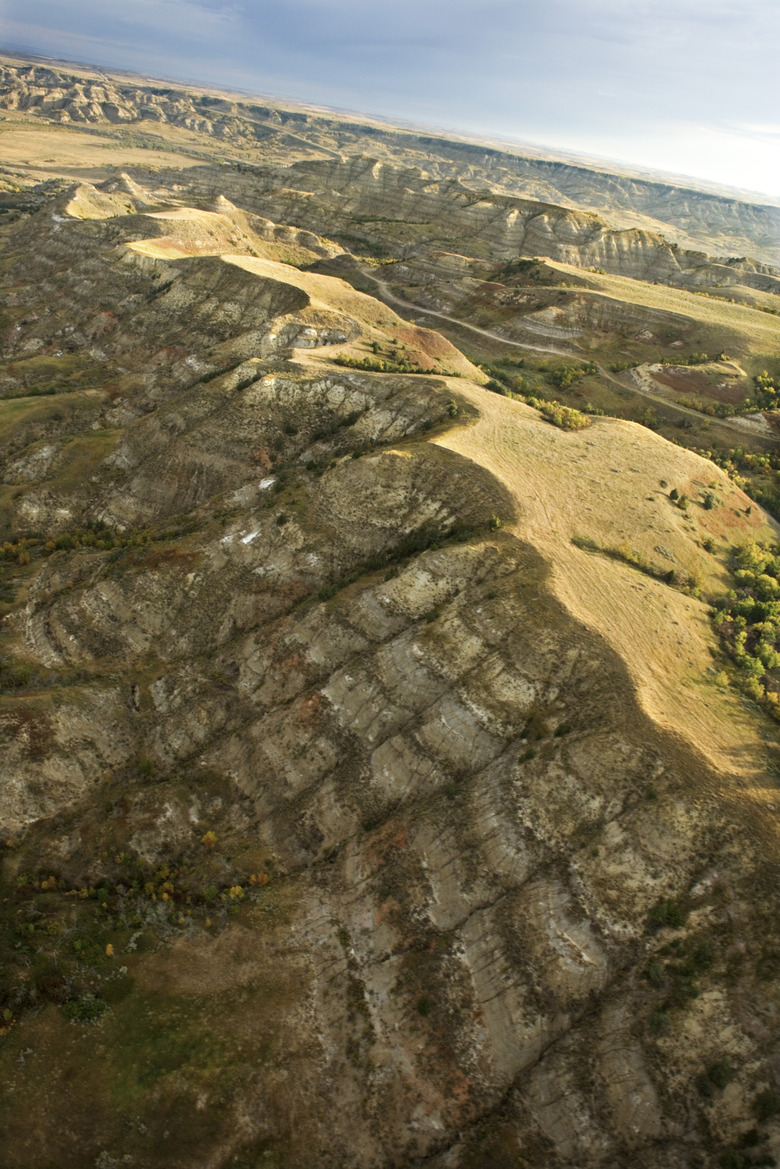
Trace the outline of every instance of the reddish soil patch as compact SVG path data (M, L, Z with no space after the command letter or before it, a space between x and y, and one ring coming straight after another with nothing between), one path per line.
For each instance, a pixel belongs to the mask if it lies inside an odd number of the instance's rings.
M406 357L410 360L419 362L421 366L426 367L432 360L439 359L445 366L455 355L452 345L441 334L422 328L408 326L396 329L395 336L399 342L407 346L406 352L400 351L399 356Z
M653 376L656 381L669 387L679 393L708 399L732 405L741 405L745 399L747 391L745 386L725 382L709 385L706 374L699 370L683 366L666 366L659 372L654 372Z

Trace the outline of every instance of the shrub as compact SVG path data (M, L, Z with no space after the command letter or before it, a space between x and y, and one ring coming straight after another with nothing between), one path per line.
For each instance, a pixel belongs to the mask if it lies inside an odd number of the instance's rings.
M96 1021L106 1009L108 1004L102 999L96 997L87 991L79 999L70 999L63 1003L61 1009L63 1015L69 1022L86 1024Z
M687 915L673 898L659 900L650 911L648 918L648 926L653 931L663 928L680 929L685 923Z
M580 381L585 377L597 373L597 366L591 362L585 362L578 365L562 365L553 370L549 375L549 380L559 388L565 389Z
M528 403L540 412L549 421L563 430L579 430L591 425L591 419L576 409L563 405L556 401L551 401L529 398Z
M713 961L712 948L709 942L705 940L697 944L691 955L690 962L694 972L700 972L708 970L711 966Z
M650 983L655 986L662 986L665 981L665 974L663 964L656 958L652 958L645 971L645 976Z
M666 1011L658 1010L652 1012L649 1018L649 1025L652 1035L659 1036L667 1033L671 1025L671 1015Z
M707 1073L708 1079L716 1089L723 1090L733 1078L733 1071L728 1060L724 1058L708 1068Z

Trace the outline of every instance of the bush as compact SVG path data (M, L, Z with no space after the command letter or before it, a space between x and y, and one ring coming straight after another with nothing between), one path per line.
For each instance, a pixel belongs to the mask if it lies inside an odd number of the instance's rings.
M721 1169L744 1169L746 1162L742 1154L736 1148L729 1148L722 1153L718 1159L718 1164Z
M645 971L645 976L650 983L655 986L661 986L666 982L663 964L656 958L652 958Z
M105 1000L96 997L90 993L85 993L78 999L70 999L63 1003L61 1009L63 1015L69 1022L86 1024L96 1021L108 1007Z
M566 406L556 401L551 401L529 398L528 404L535 408L549 421L561 429L573 431L579 430L591 425L591 419L576 409Z
M652 1034L657 1037L668 1032L671 1025L671 1015L666 1011L658 1010L652 1012L649 1018L649 1026Z
M562 365L553 370L549 375L549 380L560 389L567 389L587 376L597 373L597 366L591 362L585 362L578 365Z
M714 1087L722 1091L733 1078L733 1071L728 1060L725 1058L710 1066L707 1071L707 1077Z
M703 941L696 945L689 961L694 972L700 972L708 970L711 966L713 961L712 948L709 942Z
M685 923L687 916L675 899L661 899L650 911L648 918L648 925L651 930L655 931L662 928L680 929Z

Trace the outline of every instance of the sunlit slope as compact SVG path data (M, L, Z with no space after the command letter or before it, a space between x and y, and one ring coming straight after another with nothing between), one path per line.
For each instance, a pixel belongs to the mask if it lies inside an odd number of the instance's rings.
M731 293L729 287L713 290L710 296L626 277L589 272L547 259L547 264L565 277L576 278L578 283L584 281L594 300L598 297L685 317L707 331L707 339L724 338L728 340L735 352L743 355L776 353L780 352L780 317L745 305L729 303ZM761 299L770 305L776 304L778 299L765 296Z
M521 539L534 545L550 567L550 588L578 620L599 633L626 662L644 710L658 725L683 737L724 776L752 776L759 761L745 746L755 740L754 721L740 700L712 683L717 650L706 603L610 558L574 545L574 538L611 550L622 545L662 570L673 569L699 582L703 595L723 593L729 584L719 559L702 549L702 540L712 538L721 557L729 545L749 539L776 540L779 529L720 471L710 463L633 424L605 418L574 434L555 430L531 409L466 384L457 388L479 412L479 421L436 438L438 443L489 470L511 494L517 509L508 526ZM706 511L698 501L682 512L667 495L673 486L696 502L710 489L717 495L718 507Z
M509 340L552 346L573 354L591 353L607 362L622 355L626 360L685 359L689 352L725 352L748 361L766 361L780 350L780 315L774 314L780 302L775 294L737 285L708 287L696 292L633 278L588 271L544 257L534 262L492 263L461 254L437 250L372 269L373 276L411 306L430 309L500 333Z

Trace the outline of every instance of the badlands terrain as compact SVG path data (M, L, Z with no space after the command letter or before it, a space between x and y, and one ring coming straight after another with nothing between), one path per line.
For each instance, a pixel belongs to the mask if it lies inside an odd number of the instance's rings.
M780 1160L780 907L777 902L779 534L780 208L770 202L340 115L56 64L0 61L0 616L0 1134L8 1168L411 1169L744 1169Z

